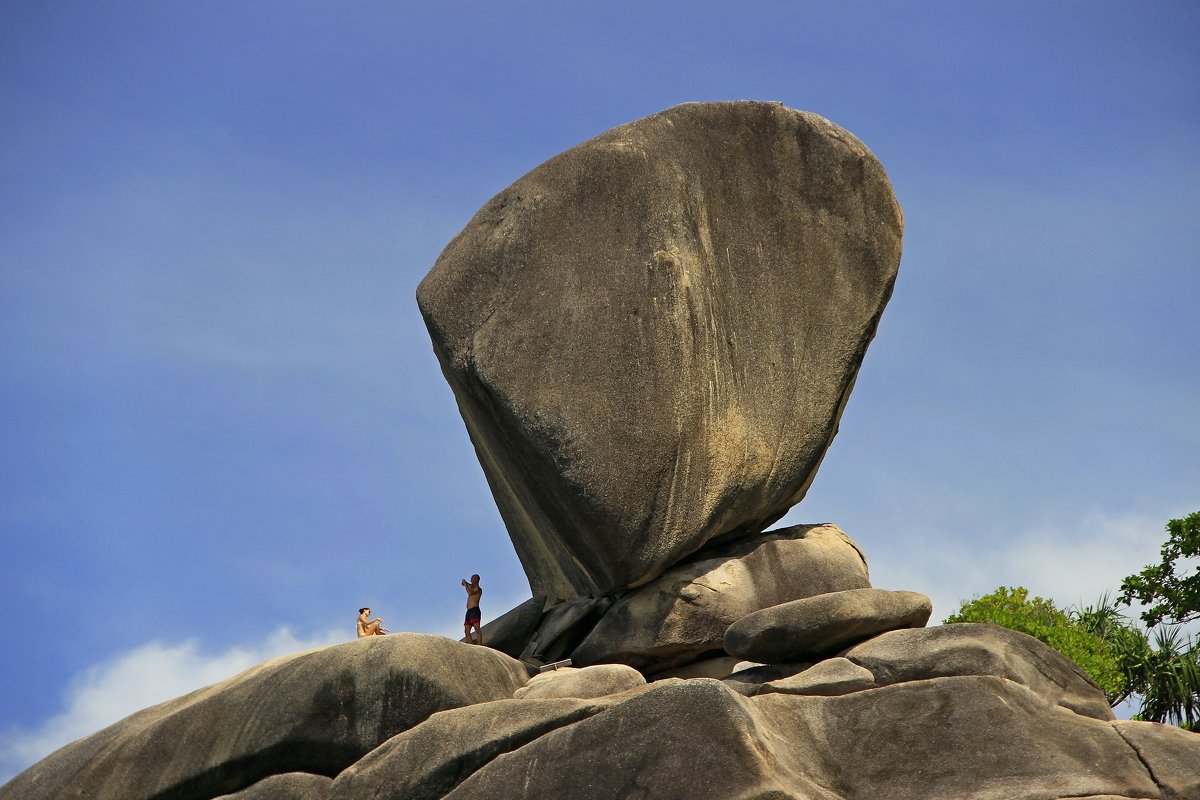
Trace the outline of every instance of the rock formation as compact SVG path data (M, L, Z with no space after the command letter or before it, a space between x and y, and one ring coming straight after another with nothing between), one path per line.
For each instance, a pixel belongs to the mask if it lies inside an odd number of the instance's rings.
M0 788L0 800L184 800L292 798L296 800L460 800L528 797L789 800L1197 800L1200 796L1200 736L1160 724L1116 721L1099 687L1077 666L1033 637L987 624L924 627L932 610L924 594L872 588L861 547L828 523L761 532L803 495L830 440L894 278L899 254L900 214L881 168L859 141L821 118L762 102L684 105L607 133L547 162L491 201L446 249L418 294L436 348L535 596L483 628L488 648L415 633L374 637L273 660L219 684L143 711L55 753Z
M689 103L617 128L549 160L488 202L444 251L416 293L435 348L534 593L556 601L614 593L646 583L714 538L762 531L803 497L831 440L865 351L893 287L900 256L902 217L883 169L861 141L826 120L773 103Z
M1184 800L1200 797L1200 736L1161 724L1115 721L1095 684L1069 661L1034 638L990 625L966 624L883 634L813 665L776 665L739 670L725 680L668 678L647 684L632 669L597 667L546 674L527 682L525 664L493 650L434 637L404 634L352 642L276 660L205 690L145 711L57 752L0 789L0 800L84 797L106 800L208 800L215 797L314 800L393 800L539 797L684 799L708 797L935 800L973 798L1024 800L1109 797ZM536 683L552 696L520 691ZM470 687L473 700L446 687Z

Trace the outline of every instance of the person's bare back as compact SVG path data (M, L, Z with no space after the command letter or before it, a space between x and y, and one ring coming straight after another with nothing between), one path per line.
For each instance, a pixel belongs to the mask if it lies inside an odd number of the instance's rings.
M464 637L468 643L483 644L483 639L480 624L481 620L480 601L483 591L479 583L480 576L476 574L471 577L470 584L464 578L460 582L467 594L467 609L464 624ZM477 636L477 641L472 635L472 628Z

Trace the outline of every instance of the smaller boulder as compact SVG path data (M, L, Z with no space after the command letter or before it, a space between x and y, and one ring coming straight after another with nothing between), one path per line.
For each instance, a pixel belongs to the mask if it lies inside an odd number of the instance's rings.
M872 688L876 686L873 674L868 670L844 658L838 657L822 661L803 671L791 676L767 682L760 687L757 694L781 693L783 694L837 696Z
M547 672L532 677L528 683L516 691L514 697L518 699L539 699L562 698L591 699L619 693L646 684L646 680L636 669L623 665L613 664L580 668L565 668Z
M886 631L924 627L932 611L932 604L927 596L919 593L865 588L830 593L793 601L757 611L733 623L724 634L724 648L729 654L767 663L810 660L828 654Z

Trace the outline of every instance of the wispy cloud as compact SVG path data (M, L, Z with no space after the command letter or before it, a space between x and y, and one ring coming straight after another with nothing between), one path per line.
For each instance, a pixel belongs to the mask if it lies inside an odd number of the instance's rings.
M64 693L62 710L33 730L11 729L0 736L0 783L6 782L19 772L66 744L99 730L139 710L222 680L263 661L281 655L346 640L345 630L325 631L301 639L286 627L281 627L259 642L237 645L219 652L206 652L198 640L192 639L176 643L151 641L104 662L91 666L75 676Z
M939 620L956 610L961 602L1004 585L1021 585L1063 607L1094 603L1104 592L1115 593L1124 577L1157 560L1160 546L1165 539L1162 515L1089 512L1074 519L1014 525L1010 530L992 531L990 543L980 545L979 537L935 538L919 549L898 546L885 552L868 552L874 584L886 588L917 590L929 594L934 600L934 619Z

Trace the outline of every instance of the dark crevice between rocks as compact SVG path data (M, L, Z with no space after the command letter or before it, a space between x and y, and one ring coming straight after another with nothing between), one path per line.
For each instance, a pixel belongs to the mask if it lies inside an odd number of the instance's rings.
M519 658L528 665L537 665L551 663L568 657L596 626L615 601L614 596L584 598L557 605L546 610Z
M1118 726L1114 724L1110 726L1120 737L1134 752L1139 761L1146 770L1151 780L1159 790L1164 800L1174 800L1179 796L1162 782L1156 774L1152 766L1135 743L1125 736ZM1186 798L1180 798L1180 800L1186 800Z
M676 676L663 674L674 671L681 670L707 660L724 657L730 657L728 653L722 649L710 649L696 655L690 654L691 650L677 650L685 655L678 664L672 664L668 666L655 666L651 669L644 667L635 667L650 682ZM614 659L613 663L625 663L630 660L634 660L636 655L646 655L643 653L636 654L618 654ZM672 649L660 649L649 654L660 660L672 654Z
M151 796L148 800L206 800L240 791L274 775L301 772L332 778L363 755L361 748L324 741L292 741L278 744L250 755L226 762L203 772Z

